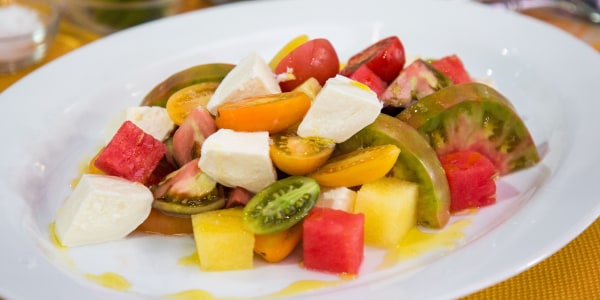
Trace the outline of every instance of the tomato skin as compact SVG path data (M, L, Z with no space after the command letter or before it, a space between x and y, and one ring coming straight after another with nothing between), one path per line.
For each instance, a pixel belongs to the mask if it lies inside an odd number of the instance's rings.
M335 76L339 70L339 59L337 53L330 42L327 39L317 38L304 43L293 50L281 60L275 69L275 74L279 74L286 73L288 69L292 69L295 79L279 83L283 92L290 91L311 77L317 79L321 85L324 85L327 79Z
M225 128L237 131L255 132L256 131L267 131L272 134L282 131L301 121L311 105L311 99L303 92L286 92L288 93L275 94L252 97L247 98L241 101L232 103L226 103L218 107L218 112L215 121L218 128Z
M343 75L350 77L362 64L366 65L385 82L390 83L399 73L405 63L405 53L403 45L397 36L390 36L375 43L350 58L347 65L340 73Z

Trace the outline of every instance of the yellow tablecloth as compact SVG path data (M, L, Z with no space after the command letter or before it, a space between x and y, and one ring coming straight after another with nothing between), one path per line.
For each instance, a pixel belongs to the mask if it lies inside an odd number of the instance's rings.
M465 300L488 299L525 299L529 300L542 299L546 300L557 299L600 299L600 219L597 219L587 230L557 253L526 271L505 281L463 298ZM41 65L59 56L94 40L97 36L67 23L63 23L56 41L44 61L17 74L7 75L0 75L0 92L22 77ZM574 20L551 10L533 10L525 13L531 16L548 22L570 32L579 38L587 42L600 51L600 25L592 25L588 23ZM189 0L189 9L208 6L207 2L203 0Z

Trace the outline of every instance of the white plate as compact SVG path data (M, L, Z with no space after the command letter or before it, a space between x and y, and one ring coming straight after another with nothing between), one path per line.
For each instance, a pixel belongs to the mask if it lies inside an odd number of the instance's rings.
M600 168L596 129L600 127L597 81L600 76L600 56L589 47L560 31L528 18L470 3L442 1L332 0L247 1L192 13L149 24L110 36L54 61L17 83L0 95L4 116L0 121L2 131L0 201L0 295L9 299L128 299L149 298L194 289L205 290L217 297L247 297L271 294L300 279L339 280L335 276L305 271L294 260L274 267L257 262L258 267L251 271L204 273L193 267L177 266L177 260L193 251L191 239L138 237L95 246L59 250L49 241L49 227L58 208L70 191L68 182L77 175L80 164L98 149L103 128L112 115L124 107L134 105L157 83L174 72L196 64L214 62L236 62L251 51L257 51L268 60L287 40L301 33L329 38L343 60L372 42L389 35L399 35L409 54L435 58L457 52L474 77L493 79L500 91L511 99L529 127L544 156L539 166L504 178L499 182L499 203L467 218L472 222L454 248L441 250L383 270L376 269L382 257L380 251L369 249L360 277L337 286L309 292L315 299L335 297L349 299L381 298L428 299L459 297L498 282L529 268L565 245L596 219L600 213L596 187ZM128 293L106 289L85 278L84 274L115 272L133 284Z

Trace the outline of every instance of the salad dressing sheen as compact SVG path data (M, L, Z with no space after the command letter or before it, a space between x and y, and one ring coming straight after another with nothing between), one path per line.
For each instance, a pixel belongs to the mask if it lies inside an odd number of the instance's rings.
M181 257L178 261L178 265L185 266L199 266L199 259L197 251L194 251L193 253L187 256Z
M111 272L108 272L97 275L93 274L85 274L85 277L89 280L93 281L102 286L111 289L121 291L127 291L131 287L131 283L128 282L125 278L118 274Z
M403 261L417 257L427 252L435 249L444 248L452 249L460 239L464 237L464 229L471 225L471 221L467 219L463 219L450 224L443 231L429 232L425 232L416 227L412 228L407 234L398 247L387 252L379 268L385 268L393 266ZM287 297L296 295L315 290L336 286L346 281L354 279L354 277L347 277L340 275L341 280L332 281L310 280L300 280L292 283L281 290L266 296L268 297ZM107 272L99 275L89 274L85 274L86 278L108 288L120 291L126 291L132 286L127 280L120 275L112 272ZM182 300L193 299L218 299L208 292L203 290L189 290L178 293L165 296L170 299ZM178 265L187 266L192 266L199 265L198 256L196 250L189 255L182 257L178 260ZM59 242L54 229L54 222L49 225L50 238L51 242L62 252L68 249L63 246ZM72 265L76 265L65 255L64 259Z
M165 295L165 298L169 299L178 300L207 300L218 299L213 296L213 295L206 291L202 290L189 290L185 291L173 294Z
M447 225L444 230L432 232L425 232L416 227L412 227L400 243L399 246L387 252L383 259L380 268L390 267L406 260L417 257L428 251L443 248L451 249L455 247L457 242L464 238L464 229L471 225L472 221L467 219L462 219Z
M452 249L460 239L464 238L463 230L472 224L471 220L466 219L462 219L447 225L447 228L441 231L437 231L425 232L416 227L412 228L401 242L397 248L388 251L384 257L382 262L380 268L390 267L409 259L417 257L424 254L429 251L443 248ZM266 295L266 298L288 297L323 288L333 287L355 278L355 276L340 275L340 280L331 281L313 280L301 280L293 282L279 291ZM218 299L208 292L203 290L189 290L174 294L168 295L167 298L179 300L198 299ZM191 255L181 257L178 261L178 265L187 266L192 266L199 265L198 256L195 250Z

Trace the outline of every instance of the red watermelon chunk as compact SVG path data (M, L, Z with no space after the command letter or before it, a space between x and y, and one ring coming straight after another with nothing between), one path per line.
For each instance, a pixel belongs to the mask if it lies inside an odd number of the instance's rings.
M364 252L364 214L354 214L339 210L328 208L314 207L304 221L303 226L303 248L304 266L308 269L337 274L342 274L342 273L354 275L358 274L360 266L363 260Z
M167 150L166 145L145 132L130 121L126 121L122 125L112 139L99 155L94 164L97 168L109 175L118 176L129 180L147 184L150 177Z
M366 65L361 65L355 72L350 75L350 78L366 85L377 94L378 97L380 97L387 87L387 83L384 81L376 74Z
M460 58L456 55L450 55L439 59L432 62L431 65L443 74L445 75L455 84L467 83L472 81L470 76L466 70Z
M486 157L478 152L469 150L450 153L441 156L440 161L446 173L450 190L451 197L450 212L455 213L466 209L486 206L495 203L496 199L496 188L495 179L498 173L493 163Z

